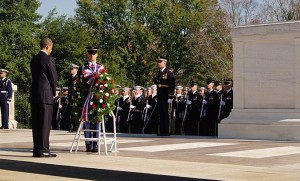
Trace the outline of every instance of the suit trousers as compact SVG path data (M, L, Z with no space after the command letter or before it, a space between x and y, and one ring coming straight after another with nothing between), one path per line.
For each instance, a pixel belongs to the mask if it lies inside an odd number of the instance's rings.
M32 124L33 144L33 155L45 153L50 153L49 146L49 138L51 126L53 111L53 105L51 104L35 103L31 103L31 112Z

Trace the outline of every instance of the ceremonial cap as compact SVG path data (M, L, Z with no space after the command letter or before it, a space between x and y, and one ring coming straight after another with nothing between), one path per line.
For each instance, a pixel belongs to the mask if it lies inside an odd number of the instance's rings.
M211 79L208 79L206 82L206 84L215 83L215 81Z
M220 81L215 81L215 86L223 85L222 84L222 82Z
M67 91L68 89L68 87L63 87L63 91Z
M77 68L78 70L79 66L77 65L72 63L71 65L70 63L70 69Z
M190 85L191 87L196 86L198 86L198 83L196 82L191 82Z
M130 88L129 87L125 87L121 90L126 91L130 91Z
M225 79L224 81L224 85L229 85L233 83L234 82L230 79Z
M167 62L167 59L163 58L158 58L158 62L160 63L161 62Z
M143 87L139 86L135 86L134 88L137 89L141 89Z
M182 90L184 88L181 86L176 86L176 90Z
M0 72L4 72L8 73L9 71L5 69L0 69Z
M200 87L200 90L206 90L206 88L204 87Z
M98 47L92 46L86 46L88 47L84 47L86 48L88 53L92 55L98 54L97 53Z
M151 85L152 90L153 89L157 88L157 85L153 84L155 85Z

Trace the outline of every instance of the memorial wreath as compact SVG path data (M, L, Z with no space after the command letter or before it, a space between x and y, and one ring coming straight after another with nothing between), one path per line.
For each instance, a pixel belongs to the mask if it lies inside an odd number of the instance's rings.
M89 122L94 123L103 121L102 119L104 115L109 115L115 108L114 102L117 97L114 92L115 87L114 85L114 81L110 74L106 73L106 69L101 69L97 72L92 72L87 70L83 70L81 75L77 80L74 89L74 97L73 104L76 108L77 111L81 113L80 116L81 116L80 120L85 122Z

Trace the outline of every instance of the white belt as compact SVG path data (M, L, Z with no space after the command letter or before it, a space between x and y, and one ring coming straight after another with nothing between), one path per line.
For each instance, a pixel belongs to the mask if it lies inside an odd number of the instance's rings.
M8 91L1 91L1 93L8 93Z

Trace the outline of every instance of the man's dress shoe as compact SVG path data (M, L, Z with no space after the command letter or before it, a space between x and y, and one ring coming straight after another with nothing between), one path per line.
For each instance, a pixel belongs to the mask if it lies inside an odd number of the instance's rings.
M43 158L50 157L57 157L57 155L52 153L42 153L38 154L34 154L33 157Z

